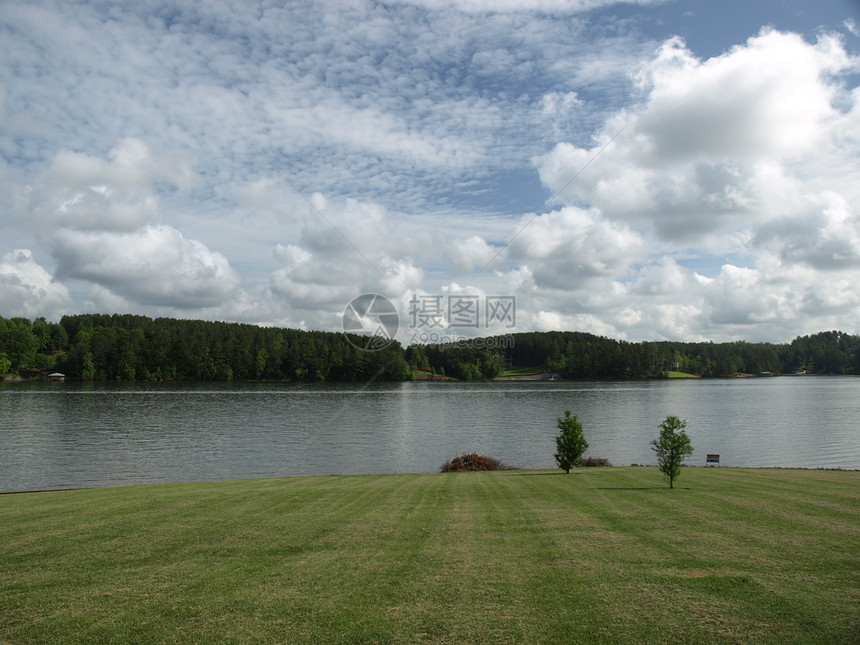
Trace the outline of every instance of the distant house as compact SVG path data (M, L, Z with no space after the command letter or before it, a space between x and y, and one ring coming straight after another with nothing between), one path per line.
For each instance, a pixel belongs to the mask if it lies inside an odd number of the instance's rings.
M64 382L65 378L65 375L57 372L58 373L53 373L48 375L48 380L51 382Z
M773 376L773 373L769 371L762 371L761 374L762 377L768 377Z

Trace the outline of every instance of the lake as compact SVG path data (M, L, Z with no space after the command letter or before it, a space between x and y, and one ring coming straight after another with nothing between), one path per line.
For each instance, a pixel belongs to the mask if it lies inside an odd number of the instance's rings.
M719 453L721 466L836 468L860 469L860 377L801 376L745 379L617 382L532 382L331 384L141 383L136 384L48 383L0 383L0 491L305 475L416 472L436 472L445 460L465 452L479 452L520 468L553 468L557 418L568 408L579 417L590 445L587 454L609 459L614 465L656 464L649 442L657 436L659 424L669 413L685 419L695 452L687 464L704 466L707 453Z

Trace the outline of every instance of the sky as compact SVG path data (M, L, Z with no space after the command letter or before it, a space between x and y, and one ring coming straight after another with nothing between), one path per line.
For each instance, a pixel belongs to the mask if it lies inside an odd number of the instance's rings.
M54 319L72 313L127 313L339 331L351 301L365 293L386 296L399 314L398 338L402 343L526 331L575 330L626 340L787 342L796 336L831 329L860 333L860 2L655 0L402 0L142 2L6 1L0 4L0 316ZM515 316L492 316L499 299L514 304ZM455 315L464 302L476 306L473 319Z

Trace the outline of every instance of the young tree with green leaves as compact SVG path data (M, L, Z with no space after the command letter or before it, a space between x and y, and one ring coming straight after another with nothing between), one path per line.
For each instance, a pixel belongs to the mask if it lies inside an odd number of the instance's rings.
M660 426L661 430L658 439L652 441L651 446L657 455L658 464L661 471L665 474L671 490L675 479L679 476L683 460L694 452L690 440L685 431L686 421L669 414Z
M563 418L559 417L557 427L561 430L556 439L557 450L554 456L559 467L569 474L570 468L581 462L583 456L589 445L584 436L582 426L576 415L571 416L571 410L565 410Z

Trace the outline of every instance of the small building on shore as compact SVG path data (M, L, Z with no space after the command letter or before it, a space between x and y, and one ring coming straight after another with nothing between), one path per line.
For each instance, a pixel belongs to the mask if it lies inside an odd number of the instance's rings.
M48 375L48 380L51 382L64 382L65 378L65 375L61 373L56 372Z

